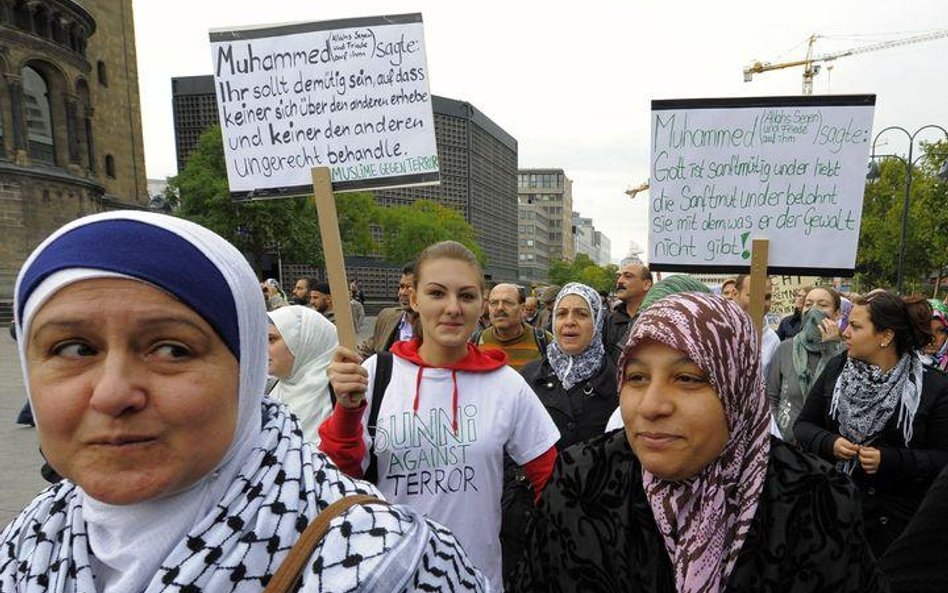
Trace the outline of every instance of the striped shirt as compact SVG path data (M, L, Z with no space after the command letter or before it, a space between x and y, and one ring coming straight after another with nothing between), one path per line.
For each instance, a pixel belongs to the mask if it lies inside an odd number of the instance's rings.
M534 328L527 324L523 324L523 333L518 337L509 341L502 341L495 336L493 327L489 327L483 331L478 341L478 346L486 349L495 348L504 350L509 358L509 366L518 371L527 364L544 356L540 351L534 333ZM547 344L552 343L553 337L549 332L545 332L547 337Z

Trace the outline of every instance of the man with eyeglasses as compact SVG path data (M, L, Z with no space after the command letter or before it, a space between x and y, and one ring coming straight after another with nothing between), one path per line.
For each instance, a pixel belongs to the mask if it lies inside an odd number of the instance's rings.
M523 321L523 308L526 298L524 289L513 284L503 283L492 288L488 296L488 309L491 326L472 335L472 342L484 348L499 348L506 352L509 359L508 364L514 369L518 371L528 363L545 356L547 346L554 337L543 329L533 327Z

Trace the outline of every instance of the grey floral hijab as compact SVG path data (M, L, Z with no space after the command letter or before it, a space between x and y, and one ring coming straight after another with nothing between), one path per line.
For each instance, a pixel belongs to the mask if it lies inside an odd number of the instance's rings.
M547 358L554 372L566 390L596 375L605 365L605 350L602 340L602 330L605 312L600 296L593 288L581 283L568 283L558 293L551 316L555 324L555 313L564 297L571 295L577 295L583 298L587 305L593 318L594 335L587 349L576 355L569 355L562 350L556 337L547 347Z

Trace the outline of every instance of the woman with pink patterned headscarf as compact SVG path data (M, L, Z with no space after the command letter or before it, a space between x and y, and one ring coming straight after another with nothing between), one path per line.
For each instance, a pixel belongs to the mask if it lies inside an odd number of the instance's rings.
M888 592L864 537L861 515L851 483L829 466L768 435L769 414L760 367L759 341L750 319L736 304L711 294L685 293L667 297L643 312L633 329L620 364L620 404L625 429L563 450L547 488L512 590L517 591L602 591L699 593L738 592Z

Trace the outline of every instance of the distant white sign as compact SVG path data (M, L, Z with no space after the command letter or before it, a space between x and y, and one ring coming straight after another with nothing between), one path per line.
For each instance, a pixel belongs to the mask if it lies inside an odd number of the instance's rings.
M410 14L210 32L220 122L223 134L229 186L234 198L276 197L312 193L311 168L322 166L331 167L334 191L438 183L439 171L421 15Z
M769 267L774 274L812 271L814 275L847 275L854 270L875 97L869 96L789 97L652 101L649 231L649 262L653 269L675 271L735 271L749 267L752 238L769 239Z

